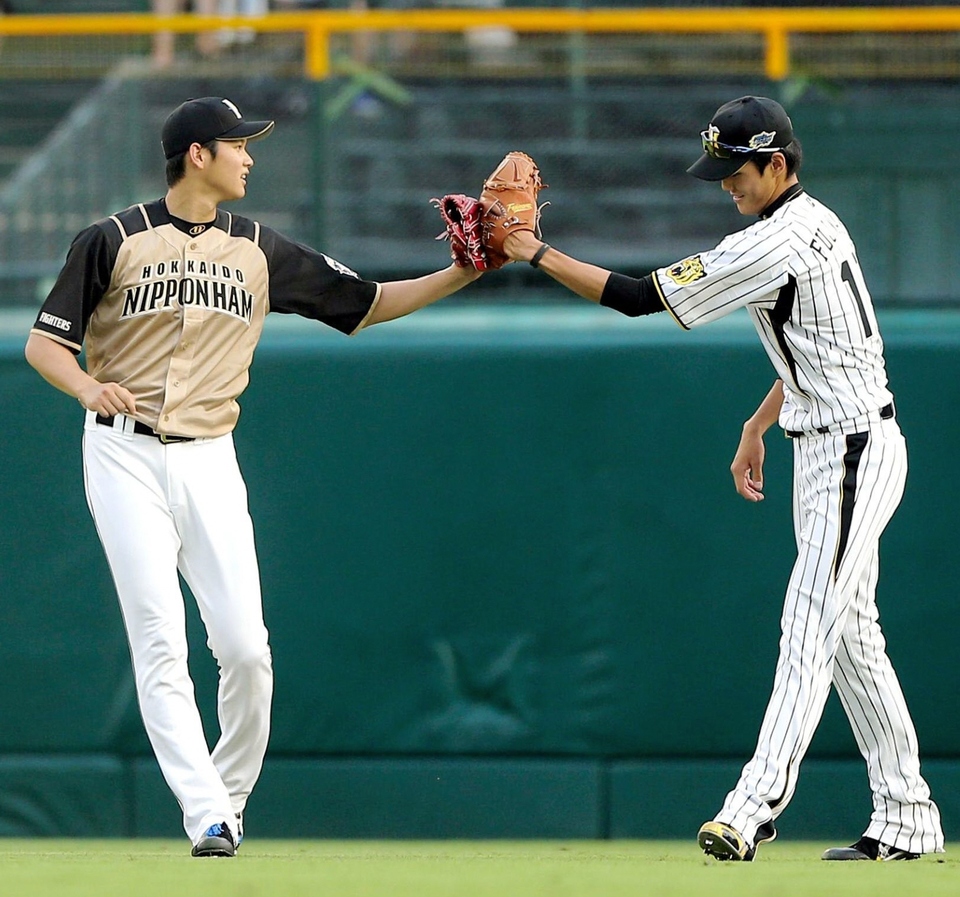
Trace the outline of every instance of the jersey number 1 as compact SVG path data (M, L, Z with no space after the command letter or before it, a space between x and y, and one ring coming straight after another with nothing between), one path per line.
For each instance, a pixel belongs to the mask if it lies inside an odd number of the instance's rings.
M865 307L851 267L848 261L843 261L841 268L841 277L849 286L856 302L865 332L865 336L869 338L872 334L872 329L867 317Z

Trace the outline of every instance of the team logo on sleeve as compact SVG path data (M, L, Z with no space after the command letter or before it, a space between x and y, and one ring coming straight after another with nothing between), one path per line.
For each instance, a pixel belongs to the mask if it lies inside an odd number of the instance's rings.
M686 286L706 276L706 273L700 255L686 258L670 267L665 270L666 275L679 286Z
M341 274L359 279L359 275L349 268L332 258L323 253L321 254L329 266Z

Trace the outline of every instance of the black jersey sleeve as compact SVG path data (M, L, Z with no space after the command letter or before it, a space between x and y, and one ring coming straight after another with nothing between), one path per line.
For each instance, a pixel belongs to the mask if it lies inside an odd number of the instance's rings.
M41 308L33 328L65 344L76 354L80 353L87 325L92 314L109 286L122 237L116 225L108 218L90 226L77 235L70 247L65 263L54 285Z
M320 252L291 240L269 228L261 227L260 245L267 259L269 275L269 311L294 314L319 321L347 334L353 333L367 316L378 295L379 287L377 283L363 280L354 272Z

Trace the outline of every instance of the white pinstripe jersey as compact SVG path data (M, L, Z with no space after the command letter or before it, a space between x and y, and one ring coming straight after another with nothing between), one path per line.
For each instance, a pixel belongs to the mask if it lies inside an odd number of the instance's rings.
M797 186L792 187L754 224L727 237L715 248L654 271L654 280L666 307L685 329L714 321L739 308L746 307L785 390L779 423L787 431L810 431L869 415L890 403L881 339L872 302L863 278L853 242L837 215Z

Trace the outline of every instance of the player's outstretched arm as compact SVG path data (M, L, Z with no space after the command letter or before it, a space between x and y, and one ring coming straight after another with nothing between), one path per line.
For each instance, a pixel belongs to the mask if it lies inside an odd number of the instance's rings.
M397 319L452 294L480 277L482 272L471 267L465 268L452 264L447 268L415 279L382 283L380 297L367 325Z
M739 445L730 469L737 492L747 500L755 502L763 501L763 465L765 457L764 434L777 421L783 400L782 381L778 379L753 415L744 423Z
M609 270L577 260L549 246L537 259L537 267L551 277L577 294L595 303L599 303L608 279L611 274ZM530 262L547 245L531 231L519 231L509 235L504 242L504 250L512 260Z
M83 407L108 417L120 413L136 413L136 404L133 395L125 388L116 383L100 383L84 371L70 349L54 340L36 333L30 333L25 349L25 356L29 364L33 367L52 385L78 400Z

